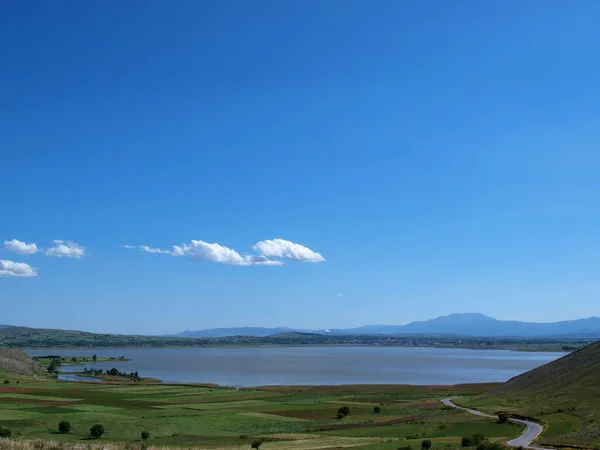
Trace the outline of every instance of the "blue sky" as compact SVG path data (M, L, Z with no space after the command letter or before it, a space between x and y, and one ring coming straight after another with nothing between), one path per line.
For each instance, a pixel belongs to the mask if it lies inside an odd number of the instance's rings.
M498 318L549 321L599 315L600 296L600 27L600 3L593 1L354 1L194 1L59 2L22 1L6 4L0 17L0 161L1 167L0 250L0 323L127 333L163 333L222 326L346 327L377 323L400 324L454 312L482 312ZM164 252L150 254L141 245Z

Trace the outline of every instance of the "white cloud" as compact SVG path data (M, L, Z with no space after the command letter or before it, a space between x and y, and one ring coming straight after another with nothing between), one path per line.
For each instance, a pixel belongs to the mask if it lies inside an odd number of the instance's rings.
M180 246L173 246L172 256L186 256L192 260L197 261L208 261L226 264L247 266L252 265L282 265L281 261L270 260L262 256L257 256L253 255L243 256L233 249L223 246L217 243L209 243L199 240L192 240L190 244L184 244Z
M171 254L171 252L167 250L163 250L158 248L152 248L148 246L144 245L140 246L139 245L139 250L145 252L149 253L162 254Z
M4 249L7 251L17 253L23 255L31 255L36 253L40 251L35 243L28 244L24 242L20 241L16 239L12 239L11 241L4 241Z
M268 258L280 258L284 259L315 263L320 262L324 262L325 258L320 254L300 244L281 239L274 239L272 240L268 240L260 241L253 246L253 250L257 252L262 256Z
M29 265L25 263L22 263L5 260L0 260L0 277L32 277L37 276L37 270L33 268Z
M321 255L302 245L281 239L260 241L254 245L253 250L258 254L243 255L231 248L215 243L211 243L200 240L195 240L179 245L174 245L172 250L168 250L146 246L123 245L122 247L130 249L138 249L144 252L158 254L168 254L172 256L185 256L194 261L205 261L233 265L246 266L257 265L274 266L283 265L285 260L292 260L308 262L322 262L326 259Z
M85 248L72 241L55 240L51 242L55 245L45 251L46 255L50 256L63 257L70 257L78 259L82 258L85 254Z

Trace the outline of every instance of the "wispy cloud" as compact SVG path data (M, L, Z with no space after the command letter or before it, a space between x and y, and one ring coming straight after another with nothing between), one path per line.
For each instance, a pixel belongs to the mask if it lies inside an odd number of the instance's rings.
M137 247L133 245L130 245L126 244L121 246L124 248L129 249L136 249Z
M163 250L158 248L152 248L148 246L144 245L143 245L139 247L139 250L145 252L149 253L166 254L171 254L171 252L167 250Z
M326 260L321 255L302 245L281 239L259 241L252 247L256 254L243 255L233 249L217 243L211 243L200 240L192 240L188 243L173 246L172 250L154 248L144 245L140 246L124 245L125 248L136 249L146 253L165 254L173 256L184 256L193 261L213 262L217 263L242 266L262 265L267 266L276 266L284 264L285 260L312 262L322 262Z
M39 252L40 250L35 243L28 244L28 243L20 241L16 239L9 240L11 241L5 240L3 246L4 250L15 253L23 255L31 255Z
M85 256L85 248L76 243L72 241L55 240L51 242L54 246L46 250L45 254L49 256L62 257L67 257L79 259Z
M0 260L0 277L32 277L37 276L37 270L25 263L17 262L6 260Z

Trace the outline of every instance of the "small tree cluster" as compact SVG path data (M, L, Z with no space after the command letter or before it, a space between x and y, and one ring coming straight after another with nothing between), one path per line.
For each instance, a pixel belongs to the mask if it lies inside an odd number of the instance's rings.
M58 425L58 429L59 433L64 434L69 433L69 432L71 429L71 424L67 421L61 421Z
M467 447L476 446L486 441L486 439L483 435L477 434L474 435L469 437L462 437L461 442L461 446L463 447Z
M150 437L150 433L147 431L142 431L141 434L141 439L144 440L148 440Z
M502 412L498 414L498 423L499 423L503 424L508 422L509 418L509 415L506 413Z
M98 439L103 435L105 431L103 425L101 424L94 424L90 429L90 436L96 439Z
M376 405L373 409L373 413L377 414L381 413L381 407L377 406Z
M256 440L251 443L251 448L254 449L258 450L263 443L263 441L261 440Z
M342 419L349 415L350 415L350 410L348 406L343 406L339 408L337 414L337 418L341 420Z
M10 438L12 434L10 430L6 428L0 427L0 438Z
M477 446L477 450L506 450L506 447L501 444L497 442L491 442L487 441L482 443Z
M421 448L424 450L428 450L430 449L432 444L431 440L425 439L427 440L423 440L422 443Z

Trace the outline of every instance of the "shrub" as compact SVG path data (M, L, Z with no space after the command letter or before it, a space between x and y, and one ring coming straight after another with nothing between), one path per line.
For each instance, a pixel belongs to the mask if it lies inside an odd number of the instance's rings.
M422 443L421 447L423 450L427 450L431 448L432 443L431 440L425 439L427 440L423 440Z
M509 419L509 415L505 413L499 413L498 416L498 423L504 424L502 423L507 423Z
M105 431L103 425L99 424L94 424L90 429L90 436L96 439L100 438L104 433Z
M350 415L350 410L348 406L343 406L338 409L338 414L342 413L345 417L346 416Z
M262 440L256 440L252 442L251 447L253 449L259 449L263 442Z
M381 407L377 406L376 405L373 409L373 411L375 414L379 414L381 411Z
M4 384L8 384L11 382L8 380L4 380Z
M486 439L483 435L477 434L470 437L462 437L461 442L461 446L464 447L476 446L486 441Z
M150 437L150 433L147 431L142 431L141 434L141 439L144 440L148 440Z
M497 442L483 442L477 446L477 450L506 450L506 447L501 444Z
M346 417L343 413L339 412L338 412L336 417L337 417L338 420L341 420L345 418Z
M61 421L58 425L58 429L59 433L64 434L69 432L71 428L71 426L69 422L67 421Z
M10 429L0 427L0 438L10 438L12 434L10 430Z

